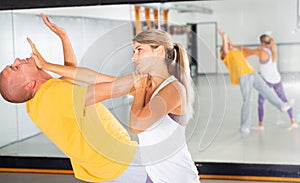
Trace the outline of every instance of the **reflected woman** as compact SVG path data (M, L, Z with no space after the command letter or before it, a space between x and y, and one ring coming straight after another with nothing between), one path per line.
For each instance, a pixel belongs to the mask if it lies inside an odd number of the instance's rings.
M287 102L287 100L283 87L281 80L281 77L278 71L276 62L277 56L277 50L276 46L275 41L271 36L264 34L260 36L261 50L263 50L268 53L267 54L267 58L260 57L260 72L262 76L268 85L272 88L273 88L276 93L280 98L282 101ZM259 129L263 129L264 123L263 125L264 109L264 98L260 93L259 95L258 103L259 125ZM297 128L298 126L294 117L292 108L291 108L287 111L289 116L291 124L290 128Z

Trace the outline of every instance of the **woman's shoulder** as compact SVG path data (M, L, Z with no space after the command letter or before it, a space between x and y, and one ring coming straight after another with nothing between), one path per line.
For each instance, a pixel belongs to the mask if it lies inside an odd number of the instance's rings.
M181 82L176 79L177 80L174 80L166 85L163 89L161 89L159 93L163 94L167 94L165 95L170 96L175 99L176 96L176 98L183 95L185 96L186 94L186 90L184 86Z
M184 114L184 108L181 106L185 106L186 100L186 90L184 86L181 82L177 80L173 80L173 81L169 83L161 90L159 92L157 95L157 96L161 97L166 101L164 102L168 103L174 107L171 111L167 112L176 115L180 115Z

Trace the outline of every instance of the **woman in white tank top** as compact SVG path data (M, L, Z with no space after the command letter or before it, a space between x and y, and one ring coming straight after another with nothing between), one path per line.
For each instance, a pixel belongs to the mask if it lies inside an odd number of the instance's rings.
M271 36L264 34L260 36L261 50L266 53L267 57L260 57L260 72L262 76L266 82L270 87L274 89L274 90L278 96L282 101L287 102L287 100L283 87L280 74L277 68L277 62L276 64L277 54L277 50L276 46L275 41ZM264 108L263 106L265 98L260 94L259 93L258 102L258 109L259 125L259 129L263 129L263 124ZM297 128L298 126L294 117L292 108L291 108L287 111L290 118L291 124L290 128Z
M161 183L199 183L198 172L186 144L185 135L185 125L192 116L193 110L192 105L194 96L189 69L189 64L186 53L182 45L178 43L173 43L170 36L167 32L153 29L139 33L133 40L133 45L134 53L132 57L137 70L135 76L137 81L133 93L135 97L131 108L130 123L130 129L132 133L138 134L142 162L145 166L149 178L148 182Z

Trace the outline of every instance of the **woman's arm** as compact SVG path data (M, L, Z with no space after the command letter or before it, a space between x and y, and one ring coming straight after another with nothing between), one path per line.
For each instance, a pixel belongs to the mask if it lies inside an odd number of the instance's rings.
M70 66L66 66L50 63L45 60L39 52L36 47L34 43L28 38L27 39L32 49L33 55L32 55L37 65L40 69L44 69L55 73L67 78L74 80L91 84L94 84L100 82L110 82L115 81L116 77L103 74L94 71L90 69L79 67Z
M145 130L140 130L143 128L139 128L136 124L135 125L137 116L140 112L145 106L146 102L146 96L147 90L151 88L149 78L147 78L136 82L134 86L138 89L135 89L134 98L131 108L130 115L130 131L135 134L137 134L142 132Z
M254 49L242 46L237 45L233 45L233 47L238 49L246 56L244 57L248 57L254 55L258 57L260 61L263 61L268 59L269 57L268 53L266 51L259 47L258 48L254 48Z
M246 47L238 45L232 45L233 47L241 51L242 51L242 52L245 56L246 57L253 55L257 55L258 57L258 53L256 49L253 49Z
M155 96L147 103L144 102L145 98L142 91L141 91L140 95L136 95L132 105L130 116L130 132L137 134L143 132L153 124L159 120L164 116L170 113L175 113L179 115L184 114L185 106L186 97L184 93L185 93L185 88L180 84L173 83L168 85Z
M106 99L119 97L130 93L134 90L138 91L139 88L134 88L134 84L136 79L136 77L134 77L134 74L130 74L121 77L117 77L114 81L110 82L103 82L92 85L89 86L87 92L86 105L90 105L106 100ZM142 74L141 77L145 77Z
M46 68L50 71L54 71L59 74L60 73L67 77L92 84L88 86L86 100L86 105L91 105L102 101L111 98L119 97L123 95L128 94L132 91L133 84L134 82L134 78L132 74L120 77L115 77L102 74L96 72L86 68L80 68L49 63L40 55L35 46L29 38L26 38L31 46L33 52L32 56L35 60L36 63L39 68Z
M91 84L93 84L103 82L111 82L115 80L117 78L114 76L112 76L96 72L92 70L87 68L79 67L66 66L50 63L46 62L44 65L44 69L55 73L67 78L77 81L86 83Z

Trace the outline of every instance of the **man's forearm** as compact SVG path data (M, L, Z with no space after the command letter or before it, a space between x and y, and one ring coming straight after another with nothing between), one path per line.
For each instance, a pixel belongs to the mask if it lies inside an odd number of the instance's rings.
M69 66L75 66L76 68L77 64L77 60L71 43L69 38L67 34L63 34L65 35L61 35L60 38L62 43L64 56L64 65Z

